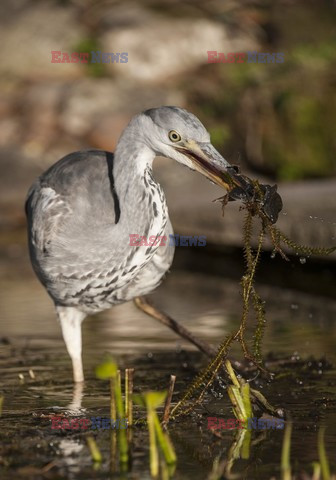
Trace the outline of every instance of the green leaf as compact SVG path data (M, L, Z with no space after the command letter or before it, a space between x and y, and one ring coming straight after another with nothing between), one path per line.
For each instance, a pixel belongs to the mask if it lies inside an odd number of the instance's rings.
M253 415L251 402L250 395L250 387L248 383L245 384L241 386L241 390L244 408L245 410L245 414L247 419L252 417Z
M159 392L148 392L143 394L146 402L146 404L149 409L155 409L161 405L162 405L165 400L167 395L167 391L163 391Z
M134 394L132 395L133 401L136 405L139 405L145 407L146 405L145 399L144 399L142 394Z
M163 432L157 413L153 411L153 417L155 428L156 435L160 446L164 455L165 461L169 464L175 464L177 459L175 451L172 443L167 433Z
M95 372L97 378L102 379L116 378L118 369L117 365L113 360L109 359L96 367Z
M86 437L87 442L91 455L93 461L98 463L102 462L102 456L100 451L96 443L94 438L91 436L87 436L89 437Z
M164 402L167 395L167 391L156 392L148 391L150 392L145 392L141 394L135 394L133 395L133 399L134 403L138 405L147 407L147 410L150 410L155 409L160 406Z

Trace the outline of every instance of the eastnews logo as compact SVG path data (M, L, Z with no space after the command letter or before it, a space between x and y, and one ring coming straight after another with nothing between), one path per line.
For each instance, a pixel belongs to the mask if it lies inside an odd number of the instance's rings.
M71 52L71 53L59 51L51 51L51 63L76 63L89 64L102 63L106 64L113 63L128 63L128 52L103 52L99 51L83 52Z
M284 63L284 53L280 52L269 53L265 52L248 51L246 52L226 53L214 51L207 51L208 58L206 63L265 63Z
M147 237L136 234L130 234L129 237L130 241L129 245L138 247L143 246L182 246L206 246L206 236L204 235L199 236L183 235L174 235L170 234L169 237L165 236L151 236Z
M234 418L227 419L214 417L207 417L207 428L212 430L225 429L229 430L236 429L253 429L257 430L274 429L284 429L284 420L276 418L260 418L252 417L247 419L247 421Z
M51 418L51 426L52 430L88 430L89 428L92 430L126 429L128 428L128 421L126 418L118 419L99 417L81 418L77 418L73 417L69 419L65 417L55 416Z

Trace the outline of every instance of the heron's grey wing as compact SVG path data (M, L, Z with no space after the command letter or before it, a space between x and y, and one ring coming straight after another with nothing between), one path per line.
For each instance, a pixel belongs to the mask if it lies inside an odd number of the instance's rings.
M107 231L111 231L118 221L120 212L117 199L113 187L113 153L98 151L86 151L72 153L57 162L38 179L29 191L26 206L30 251L32 263L37 274L44 284L52 277L69 276L73 275L78 276L91 269L97 258L97 253L103 249Z
M29 234L29 238L32 248L47 256L52 243L53 238L56 236L59 229L66 221L67 217L72 213L69 205L64 197L56 192L52 187L42 185L38 180L29 190L26 202L26 213L28 221Z

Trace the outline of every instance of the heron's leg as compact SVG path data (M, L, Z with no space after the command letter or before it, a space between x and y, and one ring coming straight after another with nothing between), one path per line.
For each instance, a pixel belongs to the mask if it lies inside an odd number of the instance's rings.
M73 371L73 377L75 382L80 382L84 381L83 369L81 352L82 348L81 325L86 315L84 313L73 307L56 306L58 316L61 326L63 336L67 349L72 361Z
M198 338L188 330L173 319L163 312L159 310L144 296L135 297L134 301L135 305L141 310L150 316L159 321L170 328L174 331L179 335L195 345L198 349L207 355L207 356L212 357L216 354L216 350L207 343L203 341Z
M83 411L82 406L82 400L83 396L84 384L83 382L75 382L73 388L72 400L71 402L67 407L71 412L75 413L79 413Z

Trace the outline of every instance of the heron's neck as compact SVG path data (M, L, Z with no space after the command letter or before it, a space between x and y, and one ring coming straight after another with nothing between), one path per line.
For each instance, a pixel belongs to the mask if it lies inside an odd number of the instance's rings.
M115 187L117 193L121 201L131 190L135 191L130 187L135 187L140 188L146 171L151 170L154 158L155 158L155 153L145 145L143 143L137 142L132 137L130 138L124 133L118 143L114 156L114 169L113 167Z
M152 177L152 164L156 154L144 144L136 141L132 134L127 136L127 128L118 144L115 152L113 173L116 193L119 199L120 209L120 222L127 234L152 235L160 235L167 215L165 199L160 186L156 183Z

